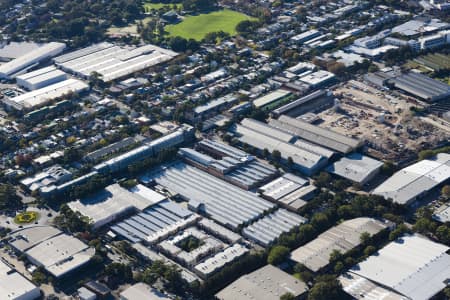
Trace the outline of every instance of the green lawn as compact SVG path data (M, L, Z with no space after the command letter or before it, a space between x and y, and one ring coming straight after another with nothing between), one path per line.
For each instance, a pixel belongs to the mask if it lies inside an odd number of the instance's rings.
M164 28L171 36L180 36L189 39L191 38L197 40L203 39L207 33L220 31L221 30L232 35L236 34L235 26L243 20L253 20L253 18L241 13L227 9L204 14L200 14L195 16L186 16L182 22L174 25L169 25Z
M144 4L144 8L145 12L150 12L151 9L153 9L157 10L164 7L164 6L168 6L172 9L174 4L170 3L171 4L163 3L157 3L147 2ZM175 3L179 9L183 5L180 3Z

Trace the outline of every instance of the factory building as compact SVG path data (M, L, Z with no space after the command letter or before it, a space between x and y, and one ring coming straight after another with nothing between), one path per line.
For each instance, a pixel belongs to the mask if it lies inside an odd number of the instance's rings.
M447 253L450 247L431 241L424 237L417 235L407 235L390 243L375 254L355 266L339 278L343 286L344 291L357 299L370 299L382 292L386 296L390 295L394 299L409 299L416 300L431 299L442 290L448 286L448 280L450 277L450 255Z
M13 300L32 300L37 299L41 297L40 289L33 284L24 277L2 261L0 259L0 294L2 299Z
M379 173L382 166L383 166L383 162L374 159L359 153L352 153L329 166L326 170L331 173L352 181L357 183L363 185L367 183L372 179Z
M273 166L260 162L254 157L244 152L230 146L220 143L208 140L203 140L198 145L205 145L198 148L219 149L212 151L216 152L222 149L230 150L229 155L225 155L216 160L210 156L188 148L181 148L178 154L185 162L205 171L215 176L244 189L249 190L261 185L276 176L278 172Z
M448 180L450 177L450 154L440 153L433 159L428 159L420 161L397 172L376 188L373 192L373 194L382 196L387 199L391 199L396 203L406 205L412 204L434 188Z
M63 52L66 47L65 43L51 42L52 43L45 44L11 61L0 66L0 78L5 79L11 79L22 73L26 72L26 70L36 65L45 60L55 56Z
M334 151L346 154L356 150L362 146L363 142L335 132L294 118L286 115L282 115L276 120L270 120L269 125L289 133L309 142L325 147Z
M17 110L30 109L43 105L50 101L64 96L70 93L80 93L89 89L89 85L80 80L74 79L67 79L62 81L43 87L9 99L4 99L3 102L8 106Z
M313 29L311 30L310 30L294 36L291 39L291 41L297 44L302 44L308 41L317 37L321 34L318 30Z
M191 210L200 212L221 224L236 231L240 225L247 224L257 219L266 211L272 209L274 205L252 193L244 190L199 169L181 162L177 162L169 166L162 166L140 178L145 183L155 183L165 187L171 192L179 195L189 201L188 205Z
M363 217L344 221L340 224L328 230L320 235L315 239L305 245L298 248L291 253L291 259L296 262L302 264L312 271L316 272L325 267L329 264L330 255L334 250L338 250L342 255L357 246L361 243L360 237L362 233L366 232L373 236L387 227L383 222L373 219Z
M296 100L289 103L274 110L270 113L275 117L278 117L282 115L286 115L295 118L303 114L310 112L319 112L332 107L335 102L333 94L331 92L324 90L319 90L314 92Z
M268 300L279 300L281 296L288 293L292 294L297 299L302 298L308 290L307 285L301 281L276 267L269 264L253 272L241 277L226 287L215 295L217 299L224 300L245 300L249 299Z
M270 152L276 150L280 152L282 160L287 163L291 158L294 167L308 176L313 174L326 165L328 158L323 153L331 154L331 151L326 151L326 149L305 142L299 143L295 142L295 136L292 135L261 122L250 119L244 119L241 123L232 127L232 131L238 138L240 142L247 144L261 151L266 149Z
M336 76L332 73L324 70L320 70L313 73L304 76L299 79L302 82L307 84L313 88L319 88L327 86L336 81Z
M51 226L31 226L11 233L9 243L15 250L25 255L30 262L37 266L41 266L54 277L59 278L75 271L89 262L95 253L95 249L90 247L74 237L70 236Z
M268 247L278 238L284 233L288 233L296 227L307 222L308 220L296 214L287 211L283 209L279 209L274 212L270 214L265 216L261 219L246 227L242 231L242 235L250 240L255 242L260 245L264 247Z
M232 94L227 95L211 101L203 105L197 106L193 110L186 113L186 118L190 121L195 124L204 120L214 117L224 110L230 108L234 104L238 102L238 98Z
M120 46L104 42L54 58L55 64L62 69L84 79L88 79L93 73L99 74L101 80L107 82L124 77L164 62L166 62L177 56L175 52L152 45L147 45L139 47L124 46Z
M408 94L412 95L428 102L433 102L450 97L450 86L447 84L436 80L424 75L418 73L410 72L389 80L388 85L401 90Z
M253 106L258 109L267 109L267 108L275 105L276 107L277 103L279 103L283 101L292 94L291 92L283 89L279 89L263 96L253 100Z
M16 79L16 83L20 86L28 90L34 90L46 87L47 86L67 79L67 74L59 70L52 66L44 68L32 72L17 76Z

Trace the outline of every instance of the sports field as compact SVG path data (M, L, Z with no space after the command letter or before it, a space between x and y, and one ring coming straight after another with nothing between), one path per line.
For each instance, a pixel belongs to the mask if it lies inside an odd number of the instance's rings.
M183 21L177 24L165 26L165 30L172 36L180 36L187 39L191 38L199 41L204 38L207 33L221 31L228 32L231 36L236 34L235 26L243 20L253 20L253 18L241 13L227 9L224 10L216 11L210 13L191 16L186 16Z

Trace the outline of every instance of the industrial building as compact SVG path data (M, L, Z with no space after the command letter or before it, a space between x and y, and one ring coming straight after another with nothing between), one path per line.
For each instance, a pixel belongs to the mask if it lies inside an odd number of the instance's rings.
M291 92L283 89L279 89L277 90L272 92L256 99L252 101L254 106L255 107L259 109L263 109L270 106L276 105L276 103L281 102L292 94Z
M405 205L409 205L413 203L421 197L437 186L446 181L450 178L450 154L440 153L433 159L428 159L420 161L397 172L376 188L373 192L373 194L382 196L387 199L391 199L396 203Z
M348 271L350 274L354 274L372 282L378 286L382 287L401 295L408 299L417 300L431 299L444 288L448 286L448 280L450 277L450 255L446 253L450 248L444 245L436 243L418 235L407 235L392 242L364 261L358 264ZM368 295L364 293L363 285L358 285L354 284L353 290L343 288L352 295L361 294L366 299Z
M324 70L320 70L313 73L304 76L299 78L300 81L305 83L309 85L313 88L318 88L323 87L330 84L331 83L335 82L336 78L336 76L332 73Z
M319 112L332 107L335 103L334 97L332 93L328 91L324 90L319 90L314 92L296 100L289 103L274 110L270 113L275 117L278 117L282 115L286 115L295 118L303 114L310 112Z
M279 300L282 295L289 293L293 295L295 299L299 299L306 294L308 290L307 285L301 281L276 267L269 264L253 272L241 277L232 283L215 295L219 300L246 300L250 299L267 300Z
M72 173L69 171L63 168L59 165L54 165L50 167L39 173L21 180L20 183L23 186L28 190L32 192L41 190L42 188L56 185L61 184L68 181L72 178Z
M14 270L10 268L7 264L0 260L0 294L2 299L9 300L33 300L41 297L40 289L20 274Z
M331 173L352 181L361 185L363 185L367 183L377 175L383 165L383 162L377 160L361 154L359 153L352 153L329 166L326 170Z
M213 149L212 151L216 153L222 149L229 152L219 159L215 159L210 156L188 148L181 148L178 154L186 163L190 164L215 176L240 187L247 190L252 189L268 181L277 175L278 171L272 166L259 161L254 157L242 151L230 146L217 142L209 140L204 140L198 143L198 148L202 149Z
M448 203L441 205L439 208L435 209L435 210L432 216L433 219L441 223L443 223L450 222L450 203Z
M284 233L289 232L299 225L306 223L307 219L304 218L296 214L287 211L283 209L279 209L274 212L270 214L263 217L263 218L244 228L242 232L242 235L250 240L255 242L264 247L268 247L278 238Z
M16 83L20 86L28 90L34 90L46 87L47 86L67 79L67 74L62 71L57 69L53 66L39 69L16 77Z
M432 102L450 97L450 87L449 85L431 78L425 75L413 72L409 72L389 80L388 84L407 93L426 101Z
M28 69L35 66L41 62L45 60L55 56L63 52L66 47L65 43L51 42L52 43L45 44L11 61L0 66L0 78L5 79L11 79L24 72Z
M75 79L68 79L61 81L36 90L8 99L4 99L3 102L8 106L15 109L20 110L27 109L31 109L35 107L43 105L48 102L57 98L62 97L70 93L80 93L89 89L89 85L79 80Z
M90 247L74 237L70 236L51 226L33 226L18 230L10 234L9 244L17 251L25 255L30 262L37 266L41 266L54 277L59 278L72 272L88 263L95 253L95 249Z
M270 120L269 125L289 133L309 142L319 145L338 152L346 154L356 150L362 146L362 141L352 138L346 136L338 133L303 121L286 115L282 115L276 120Z
M266 211L271 209L274 205L252 193L246 191L201 170L181 162L177 162L168 166L162 166L140 178L144 183L150 183L154 182L165 187L173 193L178 194L190 202L188 204L191 209L202 213L221 224L235 230L242 224L246 224L258 218Z
M62 69L84 79L88 79L93 73L97 73L104 82L109 82L116 79L121 78L164 62L168 61L178 55L175 52L152 45L147 45L139 47L124 46L120 46L104 42L57 57L54 60L55 64Z
M315 29L311 29L313 30L310 30L294 36L291 39L291 41L297 44L302 44L310 40L319 36L320 36L321 33L317 30Z
M224 110L230 108L234 104L238 102L238 98L234 94L230 94L213 100L203 105L197 106L191 111L186 113L186 118L190 121L195 124L202 121L215 116Z
M259 188L259 191L263 197L267 199L272 201L276 201L289 194L308 184L308 180L302 178L293 174L289 173L285 173L280 177Z
M73 211L78 212L89 219L93 229L97 229L107 224L112 222L121 216L134 211L141 211L148 207L165 199L166 197L154 191L149 189L142 185L138 185L130 190L123 188L118 184L113 184L98 192L93 195L77 201L69 202L68 205Z
M312 271L316 272L328 265L330 259L330 255L334 250L338 250L341 253L345 253L357 246L361 243L360 238L361 234L366 232L373 236L387 227L383 222L370 218L363 217L345 221L321 234L315 239L305 245L298 248L291 253L291 259L296 262L302 264Z
M163 293L142 282L139 282L126 289L120 293L120 300L140 300L144 299L149 300L170 300L170 298Z
M151 244L153 244L162 240L188 226L196 222L200 217L187 210L176 203L168 200L165 200L152 205L148 208L112 226L111 230L133 243L144 242Z
M199 264L194 267L194 272L203 279L205 279L209 277L220 270L224 267L234 262L240 258L246 255L249 251L246 247L239 244L234 244L211 257L205 260Z
M284 162L287 162L291 158L294 167L308 176L313 174L326 165L328 158L324 156L322 150L327 150L319 147L315 147L311 144L305 145L305 143L299 144L297 143L293 144L290 142L295 142L295 136L292 135L261 122L250 119L244 119L240 125L234 125L231 130L238 138L240 142L247 144L261 151L267 149L270 153L275 150L279 151Z

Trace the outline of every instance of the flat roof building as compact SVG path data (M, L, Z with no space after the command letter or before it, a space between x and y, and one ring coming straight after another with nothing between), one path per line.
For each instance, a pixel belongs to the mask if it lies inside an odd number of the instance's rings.
M433 102L450 96L450 85L431 78L425 75L420 74L418 73L410 72L389 80L389 83L393 85L394 87L414 96L415 96L429 102Z
M274 180L259 188L259 190L264 198L274 201L276 201L283 197L304 186L308 184L308 180L302 178L290 173L285 173L280 177Z
M120 300L140 300L144 299L149 300L171 300L168 296L161 292L144 283L140 282L136 284L135 284L121 292L120 295Z
M276 117L278 117L282 115L286 115L295 118L306 113L310 112L314 112L316 113L321 111L332 107L335 103L333 94L331 92L324 90L318 90L298 99L273 110L271 114Z
M293 295L297 299L306 293L308 289L306 284L287 273L269 264L249 274L242 276L238 279L216 294L216 297L221 300L246 300L250 299L267 300L279 300L282 295L289 293Z
M363 185L375 177L379 172L384 163L382 162L359 153L352 153L329 166L326 170L331 173L352 181L357 183Z
M257 108L263 108L267 106L269 106L291 95L291 92L286 90L280 89L277 90L263 96L253 100L253 105Z
M54 227L46 226L34 226L18 230L10 234L11 238L9 242L12 247L18 251L26 255L30 262L37 266L41 266L52 275L58 278L72 272L88 263L95 253L95 249L91 248L79 240L62 232Z
M392 199L395 203L407 205L411 204L423 195L450 178L450 154L444 153L440 153L433 159L428 159L420 161L397 172L377 187L372 193L378 195L382 196L387 199Z
M20 274L10 268L10 267L0 260L0 295L2 299L9 300L32 300L41 297L40 289Z
M362 141L348 137L339 133L314 125L308 123L301 120L290 117L291 116L282 115L276 120L273 119L268 123L272 126L294 135L302 139L338 152L346 154L351 152L362 146Z
M10 79L29 68L43 61L59 54L67 47L64 43L52 42L51 43L45 44L21 56L16 58L11 61L0 66L0 78Z
M42 88L47 86L67 79L67 74L57 69L53 66L39 69L16 77L16 81L18 85L23 87L28 90L34 90Z
M99 74L102 81L108 82L134 73L170 60L179 54L169 50L152 45L145 45L140 47L124 46L120 46L104 42L57 57L54 60L57 66L82 78L87 79L95 72Z
M369 280L379 286L387 288L412 300L421 300L430 299L443 289L448 286L448 280L450 277L450 255L446 253L450 248L444 245L436 243L418 235L407 235L392 242L364 261L353 267L349 272L360 276Z
M324 70L320 70L315 72L299 78L299 80L315 88L322 87L334 81L336 77L333 73Z
M35 107L43 105L48 102L57 98L61 97L70 93L79 93L85 91L89 89L89 85L80 80L74 79L67 79L26 93L12 98L3 100L4 103L9 106L18 110L27 109L31 109Z
M383 222L370 218L363 217L345 221L321 234L315 239L305 245L298 248L291 253L291 259L296 262L302 264L312 271L316 272L323 268L329 264L330 256L333 250L337 250L344 254L361 243L360 238L361 234L366 232L373 236L387 227Z

